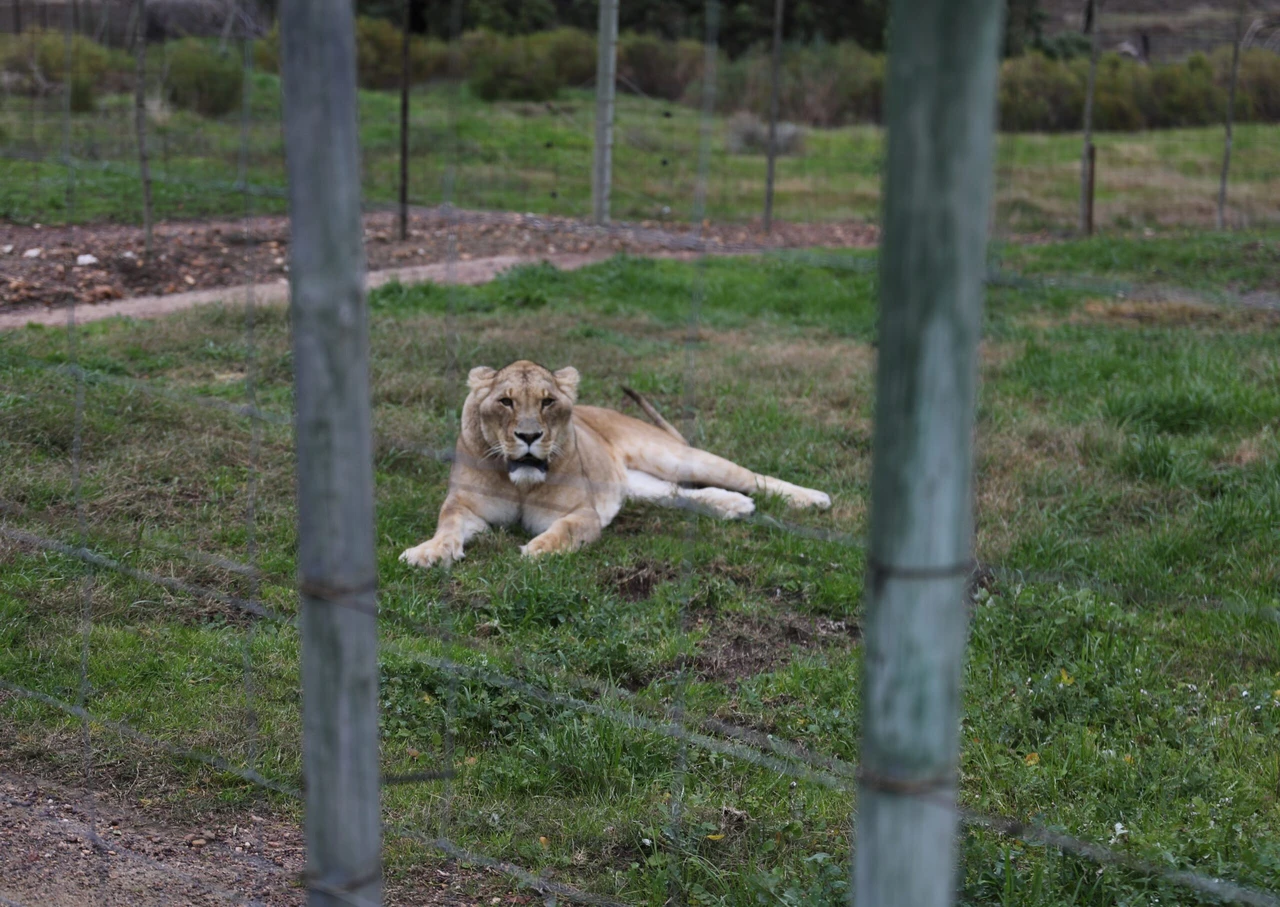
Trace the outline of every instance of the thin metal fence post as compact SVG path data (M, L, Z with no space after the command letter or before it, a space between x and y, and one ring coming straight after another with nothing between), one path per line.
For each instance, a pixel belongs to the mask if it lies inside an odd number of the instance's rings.
M766 234L771 233L774 195L777 148L777 128L779 113L779 102L781 71L782 39L785 0L775 0L775 8L772 51L769 124L768 137L765 201L763 220L763 229Z
M880 285L879 351L868 564L862 734L854 881L856 907L943 907L954 902L956 879L958 813L955 805L962 665L967 635L966 583L971 571L971 471L977 361L993 175L998 57L1004 4L998 0L895 0L892 7L887 100L887 154Z
M291 225L291 317L295 388L303 709L303 757L310 907L381 903L377 638L372 449L367 309L365 304L353 6L348 0L285 0L280 13L285 139Z
M153 223L152 190L147 138L147 115L145 99L146 85L146 53L147 47L145 23L146 0L136 0L136 67L134 99L137 146L142 193L142 207L144 231L144 246L146 258L150 261L153 250Z
M1079 230L1086 235L1091 235L1093 194L1095 182L1094 169L1096 160L1093 150L1093 125L1097 71L1100 54L1100 28L1101 0L1087 0L1084 26L1091 35L1091 54L1086 86L1085 104L1083 115L1083 140L1081 164L1081 187L1079 211Z
M615 106L619 0L600 0L599 12L594 151L592 180L593 224L604 225L610 221L610 201L612 178L612 155Z
M411 86L411 52L410 37L411 15L411 0L404 0L403 21L400 99L400 133L399 238L403 241L408 239L408 209L410 92Z
M1244 26L1247 4L1247 0L1240 0L1234 38L1227 108L1225 114L1225 126L1224 147L1216 214L1216 226L1219 231L1226 228L1226 206L1230 165L1233 146L1233 132L1242 45L1244 40Z

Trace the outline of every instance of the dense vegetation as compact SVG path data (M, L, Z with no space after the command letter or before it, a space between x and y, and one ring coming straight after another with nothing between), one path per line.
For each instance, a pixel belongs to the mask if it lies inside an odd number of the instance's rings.
M574 28L562 28L511 37L488 29L469 31L451 45L430 37L411 37L411 75L416 84L452 76L469 82L475 95L484 100L549 101L564 89L589 86L594 79L596 50L593 35ZM1221 122L1227 102L1231 54L1224 48L1210 57L1199 53L1180 63L1148 65L1112 54L1103 55L1098 77L1095 126L1101 130L1118 131L1202 126ZM838 43L791 44L785 51L781 109L784 119L819 128L881 121L885 57L849 39ZM1001 125L1007 131L1071 131L1081 127L1088 62L1066 41L1005 60L1000 87ZM618 75L623 92L700 106L705 62L704 46L695 40L669 40L633 31L620 36ZM220 52L214 44L189 39L169 44L163 55L164 95L176 106L214 117L239 108L242 79L238 58ZM34 31L0 45L0 66L11 74L13 83L41 93L59 89L66 76L62 35ZM722 53L717 64L716 106L719 113L767 112L770 82L769 57L763 48L753 48L735 57ZM92 110L98 92L130 84L134 66L127 55L77 37L71 71L73 108ZM402 31L386 19L363 17L357 23L358 79L364 89L392 89L400 83ZM1238 121L1280 122L1280 55L1254 49L1243 56L1236 112ZM279 70L279 34L275 29L256 45L256 64L267 72Z

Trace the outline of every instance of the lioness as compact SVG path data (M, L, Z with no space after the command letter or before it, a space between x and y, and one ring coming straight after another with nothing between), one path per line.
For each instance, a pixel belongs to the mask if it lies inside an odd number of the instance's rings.
M737 518L753 513L754 503L748 494L761 491L779 494L795 507L830 507L829 495L750 471L726 459L693 447L646 402L628 390L658 427L609 409L575 405L580 376L572 366L553 372L530 361L518 361L500 370L480 366L471 370L448 490L433 538L403 552L400 560L424 568L463 559L465 543L490 525L520 524L537 535L519 549L527 556L574 550L597 539L627 499L643 500L671 506L691 505L724 518Z

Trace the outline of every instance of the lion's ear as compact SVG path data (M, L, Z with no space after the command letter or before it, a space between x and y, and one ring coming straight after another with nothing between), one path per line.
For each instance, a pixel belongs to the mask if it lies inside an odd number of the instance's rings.
M577 368L571 367L566 367L554 372L553 376L562 392L566 394L571 400L576 401L578 389L580 381L580 375Z
M481 366L473 368L469 373L468 378L468 385L469 389L474 390L489 384L497 373L493 368Z

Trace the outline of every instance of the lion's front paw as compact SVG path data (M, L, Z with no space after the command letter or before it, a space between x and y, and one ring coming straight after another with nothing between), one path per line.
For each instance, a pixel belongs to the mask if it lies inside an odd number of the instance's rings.
M568 550L570 546L566 545L554 538L549 538L545 535L538 535L520 548L521 554L526 557L536 557Z
M831 497L825 493L811 489L797 488L786 495L788 502L792 507L801 508L813 508L824 510L831 508Z
M400 556L401 561L410 565L426 569L439 564L447 566L464 557L463 544L455 539L437 537L404 551Z

